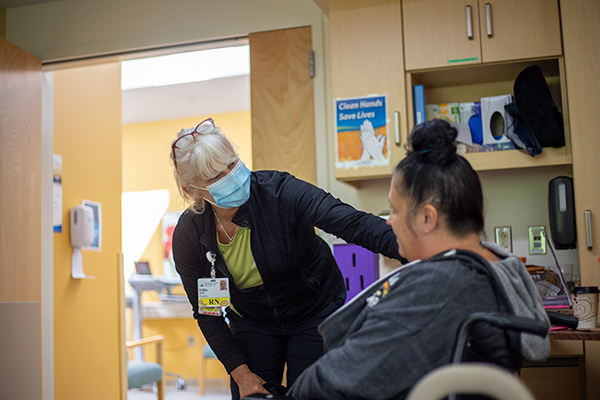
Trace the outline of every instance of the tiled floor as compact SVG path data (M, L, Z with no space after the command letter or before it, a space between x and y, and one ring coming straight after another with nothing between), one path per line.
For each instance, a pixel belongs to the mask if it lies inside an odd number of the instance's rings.
M200 396L198 386L187 386L185 390L179 390L174 386L168 385L165 390L165 400L227 400L232 399L228 387L213 385L212 387L209 383L205 395ZM150 387L142 389L133 389L129 390L127 400L156 400L157 398Z

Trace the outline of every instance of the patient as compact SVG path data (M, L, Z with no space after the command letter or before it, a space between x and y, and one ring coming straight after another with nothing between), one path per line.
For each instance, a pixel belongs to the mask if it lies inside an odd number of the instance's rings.
M499 246L480 242L484 226L482 189L478 176L467 161L456 153L454 141L458 132L445 121L433 120L416 126L410 135L407 156L396 167L392 178L389 199L391 211L388 221L396 235L400 253L411 262L378 281L322 323L319 328L326 347L326 354L304 372L290 389L288 395L304 399L403 399L420 378L430 371L450 362L461 323L471 314L477 312L501 312L535 319L550 325L541 300L525 268L518 258ZM468 361L491 361L514 371L519 370L524 358L543 361L549 354L549 340L525 334L508 333L479 322L474 328L471 347L467 355Z

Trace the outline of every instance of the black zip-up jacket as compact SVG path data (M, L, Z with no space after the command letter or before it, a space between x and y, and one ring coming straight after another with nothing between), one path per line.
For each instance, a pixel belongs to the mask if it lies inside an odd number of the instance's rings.
M235 343L224 318L198 314L197 279L210 277L211 265L206 256L209 251L216 254L216 277L228 277L231 283L230 288L231 301L240 315L264 328L280 332L315 315L331 302L335 296L345 292L343 279L328 244L315 233L315 226L350 243L358 244L376 253L399 259L397 242L392 230L382 218L355 209L322 190L287 173L275 171L258 171L251 174L250 199L238 209L233 219L234 224L251 229L251 250L264 285L244 290L238 289L218 249L216 230L212 208L206 203L206 209L201 215L188 210L181 215L173 234L173 253L177 271L180 275L195 317L207 341L229 373L238 366L247 362Z

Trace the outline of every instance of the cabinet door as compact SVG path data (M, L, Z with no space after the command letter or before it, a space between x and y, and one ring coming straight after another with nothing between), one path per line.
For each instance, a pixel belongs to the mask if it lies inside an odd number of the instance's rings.
M340 168L335 170L336 178L342 180L352 180L391 176L392 170L403 155L402 144L395 144L393 129L393 111L399 111L400 116L399 127L401 137L406 138L406 115L405 80L403 66L403 49L400 0L330 0L329 6L332 95L333 99L366 96L372 94L388 94L387 105L389 123L388 130L390 149L390 166L351 168L346 169Z
M597 71L600 60L600 49L598 45L600 34L600 2L596 0L570 0L561 2L561 10L568 98L571 134L575 204L577 219L578 248L581 280L581 284L587 286L600 286L600 269L597 261L600 256L600 192L598 174L600 170L600 158L597 153L600 148L600 120L597 116L600 105L600 76ZM587 398L596 400L600 389L600 342L585 341ZM588 248L584 214L588 209L591 213L592 248Z
M41 323L42 316L40 312L44 310L40 305L44 298L42 294L42 210L48 209L42 200L42 178L47 178L42 172L42 148L44 141L42 137L42 62L0 36L0 144L0 278L0 353L5 361L0 373L0 398L42 399L44 386L42 380L48 378L42 365L44 356L49 353L42 346L43 329Z
M481 63L480 35L477 0L402 0L406 70L423 69L477 63ZM470 21L467 16L470 9ZM470 22L471 30L468 28Z
M479 0L479 13L481 36L481 49L483 62L491 62L551 56L556 56L562 54L558 4L557 0Z
M0 302L40 301L41 274L40 265L41 234L40 230L41 210L41 96L42 86L41 61L0 36L0 139L2 144L0 148L0 219L2 226L0 239Z
M600 62L600 51L596 41L600 34L600 25L596 18L600 18L600 3L595 0L572 0L561 5L563 20L563 35L565 43L565 63L569 109L569 121L571 132L571 139L575 202L581 282L583 286L600 286L600 270L598 262L600 255L600 187L598 183L598 171L600 171L600 158L597 153L600 148L600 121L597 116L600 105L600 98L597 94L600 90L600 77L597 66ZM588 209L591 214L591 249L588 244L585 213Z

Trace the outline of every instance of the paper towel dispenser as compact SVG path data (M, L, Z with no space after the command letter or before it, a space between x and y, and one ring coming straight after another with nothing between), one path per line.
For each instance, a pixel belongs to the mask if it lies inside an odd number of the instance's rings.
M549 182L548 199L549 221L552 242L554 243L556 249L575 249L577 241L574 202L573 181L571 177L565 176L560 176L553 179Z

